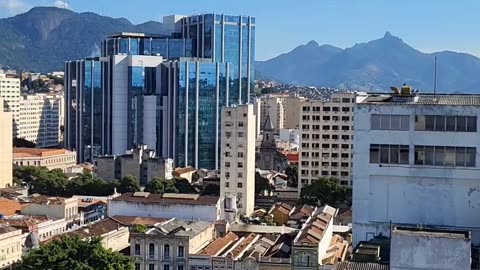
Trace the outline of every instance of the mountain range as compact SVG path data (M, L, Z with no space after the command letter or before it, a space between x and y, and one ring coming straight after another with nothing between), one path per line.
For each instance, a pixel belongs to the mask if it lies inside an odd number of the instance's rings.
M291 84L310 86L329 87L376 92L387 92L390 86L400 86L404 83L411 85L416 89L425 92L433 92L435 57L437 57L437 91L445 93L478 93L480 89L480 59L472 55L447 51L432 53L423 53L411 47L400 39L387 32L382 38L365 43L357 44L350 48L342 49L328 45L320 45L314 41L297 47L291 51L266 61L257 61L255 67L258 73L264 77Z
M423 53L411 47L400 39L387 32L384 37L365 43L357 44L350 48L343 49L328 45L320 45L315 41L299 46L291 51L266 61L256 61L256 74L263 79L273 79L281 82L307 86L332 87L370 91L388 91L389 86L399 86L405 82L422 91L431 91L433 87L434 57L438 59L437 78L438 92L451 92L472 93L480 90L480 58L467 54L448 51L433 53ZM23 70L46 72L63 69L65 61L82 59L89 56L99 55L100 43L108 34L119 32L145 32L159 35L164 32L163 23L152 21L136 25L124 18L113 18L99 15L91 12L79 13L70 10L52 7L35 7L29 11L10 18L0 19L0 65Z
M70 10L53 7L36 7L27 12L10 18L0 19L0 64L23 70L46 72L57 70L63 70L64 62L68 60L76 60L95 55L99 56L100 42L109 34L119 32L135 32L162 33L163 27L162 23L151 21L141 24L135 25L125 18L114 18L102 16L91 12L77 13Z

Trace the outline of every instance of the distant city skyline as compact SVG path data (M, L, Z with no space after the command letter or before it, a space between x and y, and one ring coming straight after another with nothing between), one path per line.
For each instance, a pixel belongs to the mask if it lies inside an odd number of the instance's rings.
M480 39L475 33L480 20L476 13L480 8L480 1L466 0L460 5L444 0L423 0L385 1L381 0L361 1L356 0L336 1L332 0L316 1L312 0L303 2L301 6L296 2L287 0L279 1L267 0L259 1L249 0L237 1L205 0L200 2L192 0L168 1L142 0L140 5L138 1L117 0L114 5L108 0L87 1L75 0L0 0L0 17L4 18L25 12L35 6L54 6L71 9L76 12L94 12L105 16L126 18L136 24L151 20L160 21L164 15L179 14L183 15L212 12L236 15L249 15L257 18L257 31L256 50L257 60L266 60L286 52L313 39L320 44L329 44L342 48L350 47L356 44L380 38L388 31L401 38L407 43L420 51L429 52L448 50L467 53L480 56Z

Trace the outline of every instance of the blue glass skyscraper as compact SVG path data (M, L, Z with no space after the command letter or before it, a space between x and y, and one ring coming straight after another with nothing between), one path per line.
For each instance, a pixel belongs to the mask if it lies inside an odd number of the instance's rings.
M219 165L220 123L220 107L249 103L254 80L255 34L255 19L251 17L208 14L188 17L170 16L164 18L164 33L157 35L137 33L121 33L107 37L102 44L101 57L66 63L66 148L77 149L79 161L93 161L96 155L121 154L138 144L146 144L161 156L173 158L176 166L192 166L198 168L216 169Z

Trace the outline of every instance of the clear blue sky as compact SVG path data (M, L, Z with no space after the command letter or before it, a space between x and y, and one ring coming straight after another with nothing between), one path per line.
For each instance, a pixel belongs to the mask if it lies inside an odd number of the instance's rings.
M257 17L256 47L258 60L264 60L288 51L311 40L315 40L320 44L328 43L343 48L382 37L386 31L390 31L393 35L398 36L417 49L427 52L449 50L465 52L480 56L480 36L478 32L480 25L480 0L463 0L459 1L445 0L233 0L65 0L69 8L77 12L90 11L113 17L124 17L135 23L139 23L149 20L161 21L162 15L175 14L187 15L210 12L249 15ZM0 0L0 17L8 17L38 5L57 5L64 1L46 0Z

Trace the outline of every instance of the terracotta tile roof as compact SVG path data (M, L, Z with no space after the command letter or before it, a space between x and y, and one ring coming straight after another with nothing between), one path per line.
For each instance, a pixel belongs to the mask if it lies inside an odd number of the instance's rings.
M65 202L65 198L59 197L51 197L43 195L38 195L36 196L30 196L28 197L26 202L28 203L50 205L60 205L64 203Z
M164 218L155 218L147 217L127 216L122 216L116 215L118 216L113 216L112 218L120 223L125 226L140 225L153 226L158 223L161 223L169 219Z
M40 224L49 220L51 220L46 216L35 216L21 215L17 215L9 218L1 219L0 220L0 224L11 226L20 229L24 232L29 232L32 226Z
M14 147L13 150L13 156L14 158L27 157L46 157L65 154L71 152L65 149L52 149L32 148L24 148Z
M1 214L6 217L12 216L16 214L21 211L22 207L21 204L13 200L11 200L4 198L0 198L0 214Z
M216 205L220 197L210 196L201 196L194 194L173 194L167 193L163 194L151 194L147 192L140 192L138 193L125 193L111 200L114 201L123 201L135 203L150 204L162 204L166 205L173 204L198 205Z
M223 249L229 245L234 241L238 240L238 235L232 232L227 233L223 238L218 238L211 243L200 252L199 254L214 256Z
M323 264L333 264L342 261L344 258L345 253L348 246L348 244L344 239L344 238L337 234L333 234L330 245L326 252L326 254L322 260Z
M193 172L197 171L196 170L196 169L192 167L187 167L183 168L175 168L177 169L173 170L172 175L175 176L179 177L180 176L183 174Z
M297 152L295 153L287 153L287 159L290 164L298 164L299 162L299 153Z
M285 203L276 203L269 212L272 213L274 212L272 211L278 211L282 214L288 216L293 208L293 207Z
M330 214L324 212L316 213L319 210L315 210L315 212L304 225L295 240L295 244L307 244L316 245L321 241L329 223L332 219L334 217Z
M238 244L231 252L231 253L234 259L235 258L243 253L250 244L256 239L257 235L253 233L251 233Z
M92 199L90 202L90 200L86 201L87 200L79 200L78 205L79 208L84 208L96 205L107 205L107 203L101 200L96 199Z

